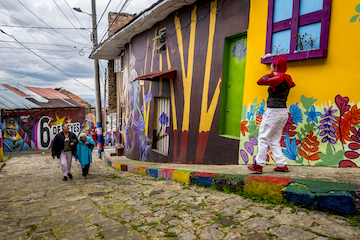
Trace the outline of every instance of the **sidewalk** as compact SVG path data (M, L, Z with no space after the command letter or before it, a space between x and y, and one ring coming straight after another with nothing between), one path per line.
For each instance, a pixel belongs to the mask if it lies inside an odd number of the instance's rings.
M332 182L360 184L360 168L346 168L324 167L302 166L289 166L289 172L276 172L273 170L277 165L269 165L264 167L262 176L281 177L301 179ZM115 161L124 164L145 166L155 168L164 168L175 169L190 170L196 172L205 172L226 174L249 175L253 175L247 168L248 165L209 165L187 164L159 163L137 161L129 159L124 156L110 156L110 153L116 151L113 149L106 149L105 152L106 156Z
M115 168L157 178L165 178L186 183L209 186L214 182L220 191L226 186L231 189L240 189L246 192L282 201L284 199L295 204L303 207L325 211L329 211L341 215L353 215L358 213L360 208L360 168L341 168L321 167L299 166L289 166L290 171L286 173L273 171L275 165L269 165L263 168L263 174L253 174L247 169L247 165L207 165L185 164L161 163L145 162L128 159L124 156L110 156L114 149L106 149L103 158L104 162Z

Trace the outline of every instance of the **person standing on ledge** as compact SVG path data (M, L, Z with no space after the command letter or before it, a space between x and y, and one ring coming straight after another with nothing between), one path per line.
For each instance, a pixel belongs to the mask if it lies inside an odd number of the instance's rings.
M256 83L259 85L269 85L268 91L267 108L263 116L260 126L258 138L258 152L255 163L247 168L255 173L262 174L262 169L265 165L267 153L267 148L270 147L278 167L273 170L281 172L288 172L287 162L282 152L280 141L283 129L288 119L288 112L286 103L290 88L294 87L295 85L290 75L285 74L287 67L287 62L284 56L280 55L270 66L270 74L264 76Z
M76 146L78 142L77 138L75 134L71 132L69 132L69 127L67 123L65 123L62 127L62 132L59 133L55 136L52 147L52 154L53 158L57 157L60 161L63 174L63 181L67 181L69 176L70 179L74 178L70 172L71 169L72 155L75 155L76 147Z

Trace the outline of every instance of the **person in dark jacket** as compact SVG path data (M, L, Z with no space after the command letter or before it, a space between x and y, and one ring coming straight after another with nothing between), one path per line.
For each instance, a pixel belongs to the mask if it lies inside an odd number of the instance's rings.
M258 153L256 157L256 162L252 165L247 167L252 171L262 174L262 169L265 165L268 148L269 146L277 164L277 167L273 170L283 172L289 172L286 160L282 153L280 142L282 131L288 119L288 112L286 103L290 88L294 87L295 85L290 76L285 73L287 69L287 62L284 56L280 56L270 65L270 74L264 76L256 83L259 85L265 85L269 86L268 91L267 108L263 116L260 126L258 138Z
M68 124L64 123L62 127L62 132L59 133L55 136L52 147L52 154L53 158L57 157L60 161L63 174L63 181L67 181L68 177L71 179L73 178L72 174L70 173L72 158L73 154L75 156L76 146L78 142L77 138L75 134L71 132L69 132L69 128Z

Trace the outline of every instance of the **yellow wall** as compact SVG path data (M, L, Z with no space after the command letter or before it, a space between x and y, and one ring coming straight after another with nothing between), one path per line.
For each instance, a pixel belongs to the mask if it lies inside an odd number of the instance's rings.
M360 102L360 96L359 92L360 82L360 23L357 19L354 23L350 23L350 18L357 14L354 9L360 2L359 0L353 0L341 1L333 0L332 2L329 34L328 57L323 59L314 59L289 62L287 73L291 75L296 85L290 92L288 106L297 102L301 103L300 100L301 95L318 99L315 104L318 106L323 103L330 101L334 104L334 99L337 94L349 97L350 101L356 103ZM265 48L267 17L268 0L251 0L250 5L250 14L248 34L247 62L246 66L244 100L242 104L248 106L256 97L267 100L267 87L263 86L258 86L256 83L259 78L269 72L269 67L265 64L260 64L260 57L265 54Z

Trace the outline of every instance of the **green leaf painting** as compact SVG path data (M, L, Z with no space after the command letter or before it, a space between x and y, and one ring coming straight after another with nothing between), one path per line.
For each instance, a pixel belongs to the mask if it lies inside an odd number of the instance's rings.
M257 136L259 131L258 125L257 127L255 120L253 118L251 121L250 119L248 126L247 125L249 132L249 138L251 137L255 137L257 140Z
M311 131L315 131L317 129L314 125L313 123L309 122L304 125L304 127L300 128L300 130L297 134L297 138L302 142L304 142L304 138L306 138L306 135Z
M315 166L339 166L339 163L344 157L345 150L341 150L337 151L334 155L332 147L330 143L328 143L327 146L326 150L326 154L322 153L319 153L318 156L319 156L321 160L319 162L315 163Z
M359 14L356 14L358 15L353 15L355 16L351 17L350 22L351 23L355 22L359 16ZM359 4L355 7L355 11L358 13L360 13L360 4ZM360 19L359 17L359 21L360 23Z
M350 19L350 23L352 23L356 21L359 15L360 14L358 14L354 16Z
M358 13L360 13L360 4L359 4L355 7L355 11Z
M311 107L317 100L318 99L313 99L313 97L308 98L304 95L302 95L300 99L302 104L306 110L306 114L308 112Z

